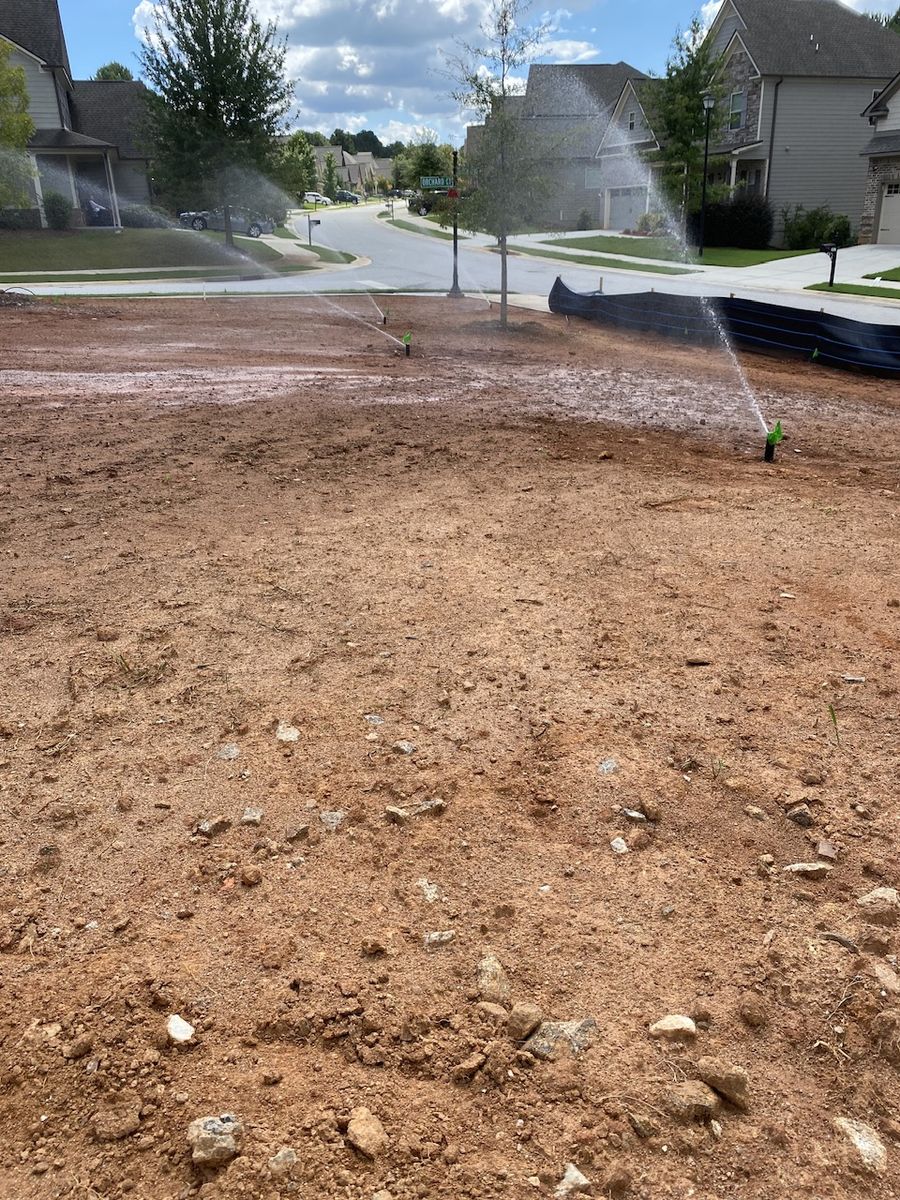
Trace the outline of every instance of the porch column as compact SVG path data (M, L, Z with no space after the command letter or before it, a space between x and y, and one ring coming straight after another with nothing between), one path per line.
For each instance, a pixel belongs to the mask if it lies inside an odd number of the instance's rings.
M34 176L34 190L42 229L47 227L46 215L44 208L42 184L36 158L32 158L35 173Z
M733 157L731 162L730 179L729 187L732 192L734 191L736 186L737 165L737 158Z
M110 160L109 152L107 150L104 154L104 160L109 194L113 212L114 226L121 229L121 222L117 195L114 182Z

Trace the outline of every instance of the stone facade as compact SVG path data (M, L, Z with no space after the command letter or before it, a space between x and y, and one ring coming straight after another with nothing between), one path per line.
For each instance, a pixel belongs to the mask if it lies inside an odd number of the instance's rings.
M900 155L896 156L870 159L863 209L859 229L858 240L860 244L870 244L876 242L881 202L884 185L890 183L900 183Z
M759 140L760 110L762 95L762 80L758 77L747 54L737 50L729 59L720 76L724 98L725 116L725 126L716 141L716 151L729 152ZM731 94L743 91L745 98L745 117L743 125L737 130L728 129Z

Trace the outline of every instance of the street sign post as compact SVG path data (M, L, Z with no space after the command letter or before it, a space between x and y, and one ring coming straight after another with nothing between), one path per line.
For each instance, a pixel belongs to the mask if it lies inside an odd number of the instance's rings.
M453 268L452 285L448 295L453 298L463 297L463 293L459 286L458 273L458 206L457 202L459 193L458 186L458 151L453 149L453 176L449 183L449 197L454 200L453 209Z
M422 190L435 189L448 189L455 185L452 177L444 176L422 176L420 179L420 186Z

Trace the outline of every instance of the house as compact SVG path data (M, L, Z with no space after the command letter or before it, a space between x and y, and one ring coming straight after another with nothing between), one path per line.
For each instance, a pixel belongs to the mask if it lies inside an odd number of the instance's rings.
M625 62L612 64L535 64L530 67L524 94L507 98L505 111L525 124L529 144L538 156L548 185L548 197L536 219L563 226L573 226L585 212L592 225L602 224L607 201L607 184L596 156L597 147L606 132L614 107L627 81L647 79L642 72ZM476 152L483 125L467 128L466 153L471 161ZM642 182L646 176L646 169L640 172Z
M11 66L24 68L30 115L36 128L27 148L36 168L31 199L36 224L44 224L43 194L52 189L72 201L73 224L98 223L120 226L124 204L146 205L151 201L147 157L137 142L145 90L139 82L73 80L57 0L0 0L0 36L12 44Z
M868 167L859 232L859 243L877 243L900 244L900 74L899 72L871 102L862 113L872 127L872 136L861 152Z
M330 154L334 159L339 185L344 188L362 191L374 188L379 173L376 168L374 157L371 152L360 152L354 155L345 150L338 144L313 147L316 160L317 186L321 191L324 187L325 161Z
M900 67L900 38L879 23L846 7L840 0L724 0L706 37L722 61L718 82L724 94L724 128L710 152L726 165L711 174L711 181L750 190L770 200L780 229L782 211L797 204L810 209L824 205L860 224L866 176L858 114L884 89ZM636 149L652 148L655 142L645 109L640 105L640 89L624 86L612 122L619 131L626 114L634 114ZM610 150L608 138L598 149L598 158L605 163ZM652 169L647 167L641 183L652 193Z
M599 228L628 230L636 228L642 216L654 206L656 191L653 182L653 168L648 166L647 155L660 149L648 119L649 97L655 80L635 77L625 81L595 155L597 162L597 177L601 202Z

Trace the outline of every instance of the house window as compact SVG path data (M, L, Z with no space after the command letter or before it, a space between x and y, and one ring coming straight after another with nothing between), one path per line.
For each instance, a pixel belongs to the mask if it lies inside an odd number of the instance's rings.
M732 130L737 130L743 128L745 123L745 92L736 92L731 95L729 127Z
M636 113L631 111L628 115L628 127L629 131L633 131L636 127Z
M886 195L891 196L900 195L900 183L891 183L886 185Z

